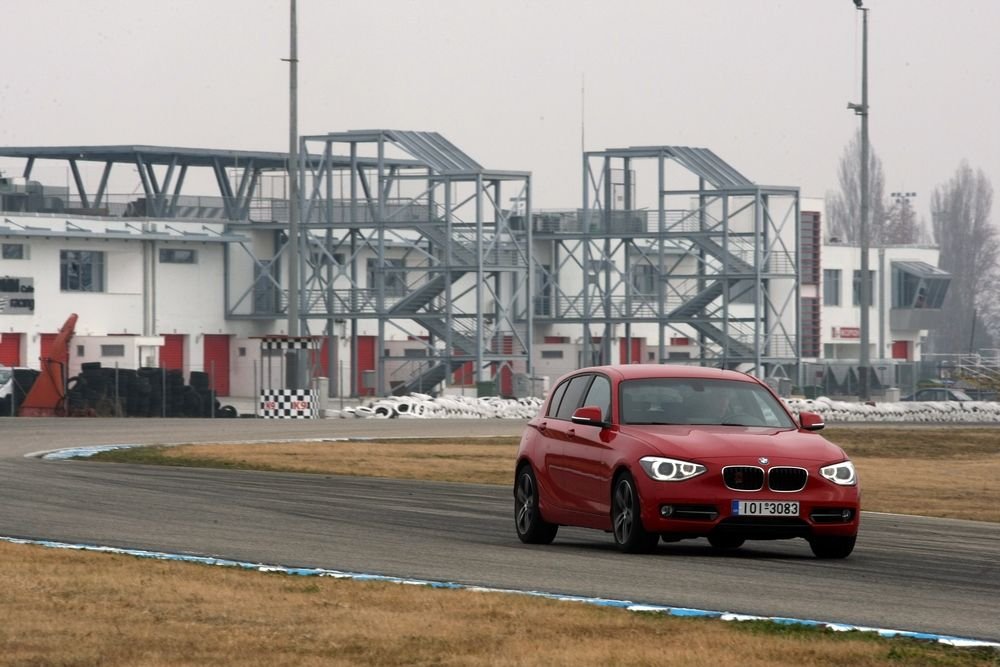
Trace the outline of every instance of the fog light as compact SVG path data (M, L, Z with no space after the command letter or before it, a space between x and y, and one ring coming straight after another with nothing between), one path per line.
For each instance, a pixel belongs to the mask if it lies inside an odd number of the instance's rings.
M660 513L662 517L668 517L673 514L674 508L670 505L662 505L660 508Z
M842 517L843 521L847 522L851 520L853 516L853 510L849 509L844 509L842 512Z

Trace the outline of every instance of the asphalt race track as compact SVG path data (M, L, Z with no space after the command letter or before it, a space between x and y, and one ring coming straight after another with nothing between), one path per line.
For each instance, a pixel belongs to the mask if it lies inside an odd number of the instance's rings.
M816 561L803 540L751 543L734 554L716 555L703 539L659 547L657 554L642 557L618 554L608 534L563 528L552 546L528 547L517 541L512 524L512 497L509 488L348 477L137 466L77 461L44 461L23 456L29 452L89 444L221 441L358 436L456 435L513 435L520 432L522 421L392 420L265 421L261 420L137 420L6 419L0 421L0 535L217 556L280 565L317 567L501 587L633 600L637 602L839 622L1000 641L1000 524L865 513L857 549L847 561Z

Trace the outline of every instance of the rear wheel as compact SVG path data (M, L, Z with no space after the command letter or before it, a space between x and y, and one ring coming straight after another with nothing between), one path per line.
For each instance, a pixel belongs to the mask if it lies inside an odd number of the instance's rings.
M616 478L612 493L612 530L616 544L621 551L628 553L648 553L652 551L658 542L659 537L658 533L651 533L646 531L641 522L639 497L634 480L630 474L626 472Z
M523 465L517 472L514 494L514 511L515 525L518 537L523 543L536 544L547 544L552 542L558 532L558 525L547 522L543 520L539 511L539 500L537 482L530 465Z
M737 536L721 534L717 534L708 536L708 541L713 548L721 550L733 550L739 548L745 543L745 539Z
M851 554L855 546L856 540L856 536L826 536L822 537L814 537L809 540L812 551L817 558L828 559L840 559L845 558Z

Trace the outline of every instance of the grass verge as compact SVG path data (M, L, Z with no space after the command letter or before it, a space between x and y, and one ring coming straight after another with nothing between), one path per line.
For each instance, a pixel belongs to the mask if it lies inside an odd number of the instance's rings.
M955 667L1000 665L1000 653L990 649L958 649L906 639L885 640L869 634L843 633L754 622L732 623L668 617L516 596L262 573L191 564L0 543L0 664L45 667L76 665L216 665L220 666L341 665L740 665L744 667L820 665L935 665Z

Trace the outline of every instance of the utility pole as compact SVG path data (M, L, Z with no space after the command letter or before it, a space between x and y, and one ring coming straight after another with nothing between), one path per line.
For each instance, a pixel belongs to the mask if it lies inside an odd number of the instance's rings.
M289 153L288 164L289 200L288 207L289 215L288 238L288 306L288 336L299 336L299 262L300 258L299 225L298 151L297 108L297 15L296 0L290 0L290 54L287 60L290 68L289 89ZM299 375L298 350L293 348L287 351L286 377L286 387L290 389L299 389L300 380Z
M862 99L861 104L848 103L848 107L861 117L860 224L860 286L859 305L860 311L859 398L864 401L870 400L870 381L869 372L871 363L869 346L870 334L870 297L871 283L868 265L869 253L869 152L868 119L869 115L867 70L868 50L868 9L863 7L863 0L853 0L857 9L862 12L863 22L862 55Z

